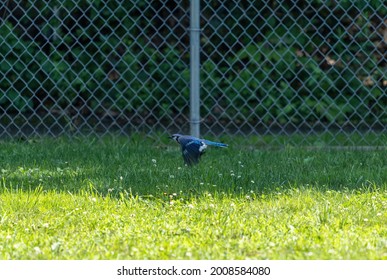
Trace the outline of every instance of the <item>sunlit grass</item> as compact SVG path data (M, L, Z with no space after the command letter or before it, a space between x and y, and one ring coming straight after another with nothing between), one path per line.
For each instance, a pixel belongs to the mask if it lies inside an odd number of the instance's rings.
M346 151L306 150L293 147L274 151L247 148L209 149L199 166L192 168L184 167L179 148L175 143L157 145L137 137L132 139L117 138L100 141L85 139L69 141L63 138L40 140L33 142L1 142L0 158L0 259L263 259L387 259L387 151Z

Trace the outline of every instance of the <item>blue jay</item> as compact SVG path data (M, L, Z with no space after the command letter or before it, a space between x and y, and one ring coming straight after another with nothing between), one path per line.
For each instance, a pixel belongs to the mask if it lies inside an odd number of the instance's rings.
M177 134L173 134L170 138L174 139L178 143L181 145L182 153L185 164L189 166L193 165L198 163L201 156L204 152L207 146L227 147L229 145L221 143L209 141L210 140L200 139L192 136Z

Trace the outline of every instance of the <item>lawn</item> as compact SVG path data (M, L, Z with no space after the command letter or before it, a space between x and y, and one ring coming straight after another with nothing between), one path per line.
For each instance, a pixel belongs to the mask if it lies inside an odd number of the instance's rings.
M387 150L360 151L298 148L289 146L283 149L268 150L261 147L240 147L233 145L226 149L209 148L199 165L191 169L183 165L179 147L173 142L155 143L150 139L135 136L131 140L121 137L96 140L92 138L66 139L39 139L32 141L0 141L0 259L387 259Z

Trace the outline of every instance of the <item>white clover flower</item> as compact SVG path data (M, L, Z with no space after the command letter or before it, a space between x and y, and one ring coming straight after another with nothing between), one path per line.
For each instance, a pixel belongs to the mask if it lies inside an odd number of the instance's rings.
M41 249L39 247L35 247L33 248L36 254L41 254Z
M54 251L58 250L61 244L61 242L56 242L51 245L51 250Z

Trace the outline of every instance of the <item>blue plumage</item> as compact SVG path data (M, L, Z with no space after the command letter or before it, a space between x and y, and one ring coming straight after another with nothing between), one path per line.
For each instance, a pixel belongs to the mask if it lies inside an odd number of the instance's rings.
M170 137L181 145L182 152L183 158L185 163L190 166L198 163L201 156L204 152L207 147L208 146L225 147L229 146L226 144L220 143L207 140L198 138L191 136L178 134L174 134Z

